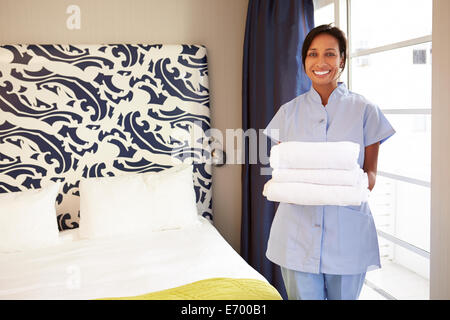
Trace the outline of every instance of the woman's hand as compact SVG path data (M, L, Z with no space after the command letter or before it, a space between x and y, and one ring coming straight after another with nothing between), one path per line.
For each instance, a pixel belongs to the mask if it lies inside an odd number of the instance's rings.
M373 144L366 147L365 148L365 158L363 168L364 172L366 172L368 176L369 186L369 190L372 191L372 190L375 185L377 170L378 155L379 147L380 143L378 142Z

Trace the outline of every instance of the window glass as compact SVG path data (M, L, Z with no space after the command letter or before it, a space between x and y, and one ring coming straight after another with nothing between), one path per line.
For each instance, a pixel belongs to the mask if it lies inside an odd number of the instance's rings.
M412 245L429 252L430 248L430 236L429 232L430 228L430 188L377 175L376 184L369 197L369 204L377 229L394 236Z
M315 9L314 14L314 20L315 26L318 26L324 24L329 24L334 22L334 4L332 1L331 3L327 4Z
M380 145L377 170L427 182L430 182L431 176L431 115L415 114L385 114L386 117L396 131L397 132L384 143Z
M352 90L363 95L368 99L379 106L383 109L427 109L431 108L431 79L432 75L431 58L431 42L418 45L357 57L351 59L352 67Z
M351 31L352 36L351 47L351 52L355 52L359 50L372 48L425 36L430 35L432 31L432 0L351 0Z

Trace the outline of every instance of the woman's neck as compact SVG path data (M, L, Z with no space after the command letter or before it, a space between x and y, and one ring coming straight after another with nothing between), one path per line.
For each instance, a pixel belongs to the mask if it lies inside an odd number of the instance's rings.
M337 82L335 83L324 85L313 85L314 88L320 96L322 101L322 105L325 106L328 104L328 100L332 92L336 89L338 85Z

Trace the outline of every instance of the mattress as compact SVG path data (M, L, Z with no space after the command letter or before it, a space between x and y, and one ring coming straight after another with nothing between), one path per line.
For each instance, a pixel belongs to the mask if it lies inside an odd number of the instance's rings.
M25 252L0 254L0 299L93 299L134 296L141 295L177 287L205 279L216 278L255 279L267 282L265 278L248 264L225 240L210 222L203 217L200 224L182 229L143 233L97 239L78 239L74 231L63 231L59 245Z

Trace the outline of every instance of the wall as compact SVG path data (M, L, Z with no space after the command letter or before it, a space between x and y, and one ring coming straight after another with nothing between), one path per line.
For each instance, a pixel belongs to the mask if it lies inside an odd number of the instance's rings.
M450 28L450 0L434 0L433 5L433 65L432 88L432 162L431 185L431 237L430 280L430 299L450 299L450 203L449 191L450 187L450 147L449 143L450 131L449 123L450 119L450 42L449 32Z
M205 45L208 50L211 101L211 126L224 132L228 128L233 129L241 127L241 92L243 41L248 0L135 0L131 1L115 0L38 0L2 0L0 4L0 44L39 43L87 44L94 43L158 43L173 44L188 43ZM215 224L220 232L235 250L239 251L240 239L241 199L241 165L227 165L213 170L213 209ZM72 4L80 6L81 12L81 28L69 30L65 24L70 15L65 10Z

